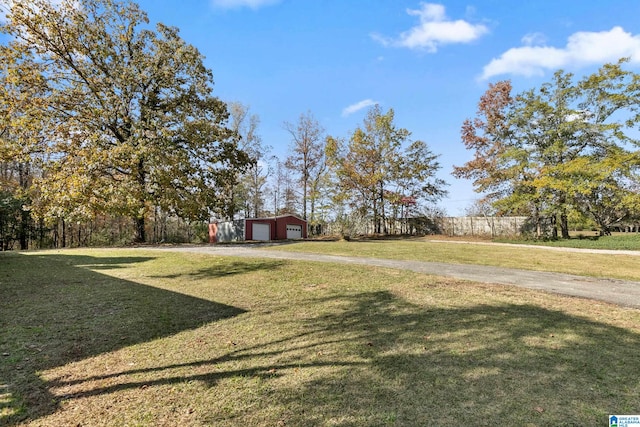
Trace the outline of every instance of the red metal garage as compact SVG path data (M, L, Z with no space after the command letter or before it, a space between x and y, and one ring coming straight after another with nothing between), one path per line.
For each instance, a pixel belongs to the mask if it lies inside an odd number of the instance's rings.
M265 241L272 240L295 239L302 239L307 238L307 222L304 220L293 215L285 215L281 216L268 218L257 218L245 219L245 240L260 240Z

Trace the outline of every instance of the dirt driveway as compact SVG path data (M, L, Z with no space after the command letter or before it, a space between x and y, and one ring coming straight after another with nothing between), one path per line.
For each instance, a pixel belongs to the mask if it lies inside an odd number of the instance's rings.
M155 249L186 252L208 253L213 255L258 258L297 260L373 266L405 270L478 282L511 285L561 294L594 299L634 308L640 309L640 282L611 279L604 279L557 273L532 271L479 265L393 260L374 258L339 256L269 250L269 245L222 245L218 246L188 246L157 248Z

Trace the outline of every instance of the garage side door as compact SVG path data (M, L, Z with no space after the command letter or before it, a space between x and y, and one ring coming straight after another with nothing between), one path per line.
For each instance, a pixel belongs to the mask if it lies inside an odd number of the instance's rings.
M289 239L301 239L302 237L302 226L300 225L287 225L286 228L286 238Z
M263 241L267 241L271 240L270 233L270 228L269 224L252 223L252 234L253 240Z

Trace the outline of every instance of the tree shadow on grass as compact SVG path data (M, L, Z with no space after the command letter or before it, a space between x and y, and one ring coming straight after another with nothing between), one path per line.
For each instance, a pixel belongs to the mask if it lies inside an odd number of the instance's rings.
M124 256L98 257L86 255L56 255L49 254L45 255L31 255L32 259L39 259L44 261L49 260L64 265L75 267L80 267L89 268L93 270L106 270L124 268L131 264L141 263L151 261L156 258L145 256Z
M241 314L244 310L223 304L104 275L91 270L112 269L153 260L149 257L114 257L110 258L69 255L35 255L3 254L0 259L0 425L10 425L26 419L36 419L52 413L58 408L58 403L48 390L49 386L39 377L38 372L132 345L168 336L209 323Z
M287 391L288 424L357 426L392 425L412 426L437 425L600 425L607 422L607 414L639 412L640 383L636 377L640 369L640 335L628 330L532 305L479 305L462 308L431 308L411 304L385 291L354 295L341 311L307 320L307 327L316 329L317 338L334 339L338 336L350 336L349 348L368 362L362 367L336 371L332 377L322 377L308 383L294 393ZM304 402L290 396L304 395Z
M226 258L212 258L211 262L216 264L211 266L191 271L186 274L187 277L195 279L212 279L258 271L275 269L284 265L284 261L272 260L253 260L249 262L245 260L233 260ZM173 279L185 277L185 274L179 273L174 274L156 275L149 276L154 278Z
M227 423L246 424L246 420L262 419L260 411L274 418L264 420L263 425L358 426L398 425L405 426L448 425L602 425L608 413L637 413L640 388L636 373L640 371L640 335L625 329L529 304L479 304L466 307L445 307L413 304L387 291L335 295L313 299L313 306L322 308L315 314L284 321L277 329L289 332L255 345L240 346L218 357L188 363L125 371L111 374L118 381L88 389L70 398L82 398L156 386L194 381L203 382L216 396L216 387L229 387L219 382L229 377L254 378L280 385L263 388L269 393L259 402L255 396L259 391L239 386L235 400L243 402L243 391L252 395L251 406L225 411L216 410L213 400L208 412L198 415L203 424ZM71 381L61 378L50 386L67 387L106 378L89 376ZM186 376L173 370L187 367L198 373ZM140 374L153 374L151 378L141 378ZM308 370L309 376L299 374Z

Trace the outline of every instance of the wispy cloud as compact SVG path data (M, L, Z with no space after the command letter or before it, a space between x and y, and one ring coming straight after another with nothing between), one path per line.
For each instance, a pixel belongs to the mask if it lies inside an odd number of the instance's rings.
M523 36L521 40L524 45L527 46L541 45L545 45L547 40L546 36L542 33L537 32L535 33L530 33Z
M419 18L419 24L404 32L395 38L386 37L379 34L372 34L371 37L385 46L394 47L400 47L412 49L421 49L433 53L437 52L439 46L447 44L468 43L477 39L489 32L488 28L481 24L473 24L463 20L450 20L446 15L444 5L432 3L420 3L420 9L407 9L408 14Z
M342 114L343 117L346 117L361 110L377 104L379 103L370 99L365 99L349 106L343 109Z
M225 9L236 9L246 7L256 10L264 6L269 6L277 3L281 0L211 0L211 4L216 8Z
M519 75L528 77L544 75L544 71L553 70L568 66L577 67L614 62L623 57L629 57L633 63L640 63L640 35L634 35L617 26L608 31L598 32L577 32L569 36L566 46L562 48L553 47L544 45L530 45L531 39L526 36L523 40L524 46L509 49L499 57L494 59L483 68L482 79L488 79L494 76L508 74ZM541 38L537 36L535 41L540 42Z

